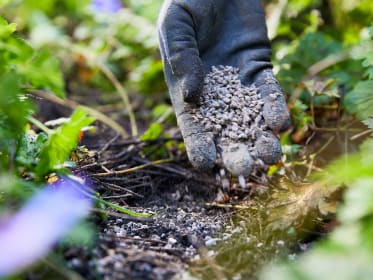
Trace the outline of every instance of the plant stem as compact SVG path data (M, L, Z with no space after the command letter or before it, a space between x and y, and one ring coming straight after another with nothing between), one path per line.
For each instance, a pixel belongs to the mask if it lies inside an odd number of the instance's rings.
M100 173L93 174L93 176L102 177L104 177L116 175L121 175L130 173L136 171L152 166L165 163L168 163L172 161L172 159L165 159L161 160L158 160L144 164L130 168L122 170L110 172Z
M138 130L135 117L132 106L130 102L128 94L124 88L114 74L107 66L100 62L99 67L101 70L105 75L112 83L115 87L119 94L122 99L129 116L131 128L132 136L135 137L138 135Z
M42 123L38 120L31 116L29 116L27 117L28 121L29 121L38 128L42 131L46 133L48 135L52 134L53 131L47 127Z
M100 198L100 194L97 192L93 192L93 194L90 193L86 190L80 187L78 187L77 190L78 190L83 194L89 198L98 202L117 211L131 216L136 217L148 218L152 216L154 214L144 213L139 213L131 210L112 203Z
M368 134L373 133L373 128L371 129L369 129L355 135L350 138L350 140L355 140Z

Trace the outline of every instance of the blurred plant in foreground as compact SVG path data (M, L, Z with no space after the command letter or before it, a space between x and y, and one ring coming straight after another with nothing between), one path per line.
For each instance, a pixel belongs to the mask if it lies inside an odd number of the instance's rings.
M84 186L79 182L70 178L66 177L51 186L46 186L29 199L25 205L17 212L4 218L0 222L0 278L18 272L47 255L54 245L75 225L89 213L92 201L78 190ZM0 193L6 193L10 191L6 185L0 185Z
M315 183L321 191L335 186L348 187L343 200L337 212L337 221L339 225L326 239L321 241L303 255L293 262L276 264L265 268L260 279L267 280L275 279L284 280L306 279L310 280L323 279L371 279L373 274L373 220L373 121L373 83L373 24L369 29L371 38L363 41L360 45L358 54L355 58L362 59L365 70L365 74L345 97L345 107L357 116L367 127L362 131L351 138L356 139L364 136L369 138L360 146L360 152L350 155L346 155L328 165L327 169L315 175Z

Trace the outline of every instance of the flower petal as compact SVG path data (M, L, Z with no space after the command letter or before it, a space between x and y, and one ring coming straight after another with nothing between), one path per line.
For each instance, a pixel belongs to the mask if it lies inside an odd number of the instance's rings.
M114 13L121 9L122 7L122 5L120 1L118 0L92 0L91 5L96 12L109 13Z
M62 183L61 179L55 186L49 186L40 191L29 200L24 207L23 207L6 222L0 225L0 277L11 274L33 263L47 254L54 244L69 231L69 229L87 214L90 208L91 202L86 198L82 197L81 193L77 190L80 184L70 179L65 178Z

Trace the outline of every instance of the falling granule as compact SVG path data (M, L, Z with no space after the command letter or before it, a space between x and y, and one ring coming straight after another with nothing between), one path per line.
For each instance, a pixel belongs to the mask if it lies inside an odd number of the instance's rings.
M246 181L244 176L243 175L239 175L238 178L239 183L243 190L244 189L246 188Z

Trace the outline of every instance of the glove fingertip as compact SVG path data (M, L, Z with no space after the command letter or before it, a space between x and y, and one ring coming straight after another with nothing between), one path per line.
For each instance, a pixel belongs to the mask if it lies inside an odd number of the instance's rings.
M282 130L290 124L290 118L288 108L284 96L280 93L275 94L271 94L268 98L264 97L265 102L263 109L263 116L268 127L273 131L278 132ZM276 97L271 97L271 95L276 95Z
M207 133L202 133L198 134L194 134L184 137L184 142L186 147L187 153L189 160L193 166L195 168L202 171L206 171L211 169L214 167L216 159L216 148L213 140L211 136Z
M198 103L203 90L203 74L198 71L196 72L198 73L189 74L184 77L182 81L182 88L183 98L185 102L192 103Z
M255 144L255 147L259 158L266 164L270 165L275 164L280 160L282 155L282 151L280 142L277 138L276 136L269 132L264 132L258 139Z

